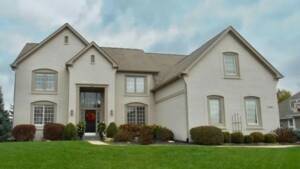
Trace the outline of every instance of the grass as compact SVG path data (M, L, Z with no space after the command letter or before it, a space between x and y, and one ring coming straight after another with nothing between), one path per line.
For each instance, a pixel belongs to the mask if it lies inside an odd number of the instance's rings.
M300 148L271 149L263 148L234 148L216 147L180 145L153 145L149 146L127 145L98 146L83 142L77 141L67 142L29 142L7 143L0 143L0 169L65 169L94 169L98 168L105 169L120 169L124 168L129 169L153 169L157 168L166 169L241 169L288 169L300 169Z

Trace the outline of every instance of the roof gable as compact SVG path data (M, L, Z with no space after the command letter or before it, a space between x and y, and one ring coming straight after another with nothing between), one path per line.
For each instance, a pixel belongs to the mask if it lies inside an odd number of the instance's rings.
M102 49L94 42L91 42L91 43L80 51L68 61L66 62L66 66L69 67L73 66L76 61L82 56L90 49L94 47L101 55L102 56L109 62L111 63L113 68L118 68L118 65L115 60L111 57Z
M88 45L89 44L87 40L76 31L70 24L66 23L64 25L59 28L54 32L42 41L39 43L27 43L24 47L23 49L15 60L11 65L11 68L14 69L16 68L19 63L20 63L25 59L38 50L48 42L52 39L54 38L64 30L67 29L71 32L81 41L86 45Z
M223 39L226 35L230 33L231 34L239 40L246 48L250 50L259 61L273 74L275 79L278 79L283 78L283 75L266 60L259 52L255 50L255 48L251 46L249 42L247 42L231 25L224 30L209 40L200 47L184 58L169 70L162 72L159 73L158 81L155 88L153 90L157 90L162 87L188 73L194 66L196 64L204 57L206 53L207 53Z

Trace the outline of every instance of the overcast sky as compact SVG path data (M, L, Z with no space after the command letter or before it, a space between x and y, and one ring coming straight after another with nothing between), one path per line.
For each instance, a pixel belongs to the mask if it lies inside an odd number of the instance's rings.
M296 92L300 90L300 73L299 69L300 61L300 0L266 0L262 1L256 0L241 1L209 0L129 0L82 0L78 1L70 0L39 0L1 0L0 5L0 85L3 86L3 90L6 107L13 103L13 93L14 75L9 66L16 57L26 42L39 42L67 21L77 30L90 41L95 41L101 46L108 46L141 48L149 52L166 52L188 54L202 44L208 39L230 25L234 26L237 30L286 77L279 82L278 87L287 89Z

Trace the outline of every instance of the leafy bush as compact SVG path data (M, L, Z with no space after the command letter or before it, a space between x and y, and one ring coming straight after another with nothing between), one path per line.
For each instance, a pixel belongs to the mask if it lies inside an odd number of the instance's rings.
M112 122L108 125L108 126L106 130L106 136L110 138L113 138L116 134L118 131L118 129L116 123Z
M250 144L253 143L253 136L249 135L245 135L247 136L244 136L244 143Z
M213 126L199 126L201 127L196 127L191 129L190 131L191 137L194 142L194 143L198 144L211 145L219 145L224 143L224 137L222 132L221 129L218 128Z
M260 143L264 142L264 135L260 132L254 132L250 134L253 138L253 143Z
M30 124L20 124L22 125L18 125L13 128L12 133L13 137L17 140L15 141L32 141L34 139L36 130L35 126Z
M11 121L10 123L8 111L1 110L1 107L0 109L0 143L1 141L5 141L10 137L11 125ZM0 93L1 94L1 90ZM1 98L1 95L0 96Z
M274 134L270 133L266 134L264 136L264 142L267 143L273 143L277 142L277 138L275 137L278 137Z
M294 131L292 130L294 129L286 128L279 128L274 131L275 132L277 136L277 141L280 143L295 143L297 139L297 138Z
M104 138L105 131L106 127L106 124L104 122L100 122L102 123L99 123L97 127L97 131L99 134L100 139L103 140Z
M140 133L141 127L140 125L132 124L124 124L119 126L119 130L124 130L128 131L131 135L133 137L139 137Z
M151 127L147 126L143 126L140 131L139 142L141 144L145 145L153 143L153 131Z
M239 144L244 142L244 137L242 133L240 132L235 132L231 134L231 141L232 143L236 143Z
M223 132L224 138L224 143L230 143L231 141L231 137L229 132Z
M300 130L298 129L299 130L294 130L294 134L295 134L298 141L300 141Z
M174 139L174 135L172 131L169 129L164 127L162 128L161 128L157 131L156 136L157 134L157 139L161 141L167 141L172 140Z
M77 135L77 131L75 125L71 123L68 123L65 127L64 129L63 136L65 140L75 140Z
M121 129L119 130L118 131L114 137L114 141L119 142L125 142L132 141L133 137L130 132L126 130Z
M62 140L63 138L63 134L65 126L63 124L53 123L49 123L44 125L43 134L44 139L51 140Z
M86 122L82 121L78 123L77 126L77 134L80 139L82 139L85 131L85 123Z

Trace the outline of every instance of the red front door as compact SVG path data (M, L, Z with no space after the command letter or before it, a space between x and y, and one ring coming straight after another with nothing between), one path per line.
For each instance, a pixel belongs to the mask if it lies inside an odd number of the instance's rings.
M85 113L86 129L85 128L86 132L96 132L96 110L86 110Z

